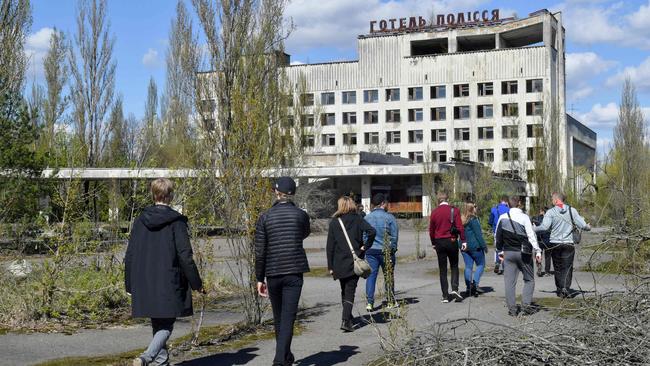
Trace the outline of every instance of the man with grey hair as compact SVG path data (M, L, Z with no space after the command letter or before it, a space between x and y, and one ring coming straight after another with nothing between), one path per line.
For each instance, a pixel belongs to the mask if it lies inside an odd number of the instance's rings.
M575 229L588 231L592 228L579 214L577 210L564 203L566 197L563 193L557 192L553 192L552 197L553 207L547 210L541 224L533 229L537 232L541 232L550 231L550 242L549 246L555 272L556 293L558 297L566 298L571 296L570 288L572 280L573 264L575 253L575 240L573 234Z
M516 285L519 272L523 273L524 285L522 293L522 310L525 315L533 314L533 310L531 306L534 287L533 254L539 264L541 260L541 251L529 217L520 208L521 201L519 196L511 196L509 200L510 210L499 217L495 239L498 252L504 267L505 294L509 315L518 316L519 309L516 303Z

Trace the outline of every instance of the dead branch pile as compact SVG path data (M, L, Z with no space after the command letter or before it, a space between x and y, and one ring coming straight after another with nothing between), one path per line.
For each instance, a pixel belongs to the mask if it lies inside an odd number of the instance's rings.
M398 347L374 365L591 365L650 365L650 279L644 279L635 287L623 292L612 292L581 301L576 300L554 310L556 315L552 320L541 323L524 323L513 326L469 318L459 319L439 324L435 329L420 333L404 347ZM462 337L453 335L459 333L471 334Z

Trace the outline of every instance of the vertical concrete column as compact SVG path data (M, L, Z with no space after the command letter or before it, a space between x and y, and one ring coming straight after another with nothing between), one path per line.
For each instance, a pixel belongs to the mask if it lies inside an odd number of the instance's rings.
M429 178L425 180L423 176L422 185L422 217L429 217L432 210L432 200L435 196L436 192L435 185L435 181L432 177L428 183ZM425 188L425 183L427 185Z
M365 212L369 212L370 210L371 198L371 183L372 177L370 176L364 176L362 177L361 178L361 202L363 206Z
M109 185L110 185L109 198L109 210L108 217L110 222L115 222L119 221L120 208L121 204L121 198L120 183L119 179L111 179Z
M508 47L506 45L506 43L504 39L503 39L500 33L495 33L495 49L500 49Z
M458 48L457 35L456 31L449 31L448 34L448 53L453 53L458 52Z

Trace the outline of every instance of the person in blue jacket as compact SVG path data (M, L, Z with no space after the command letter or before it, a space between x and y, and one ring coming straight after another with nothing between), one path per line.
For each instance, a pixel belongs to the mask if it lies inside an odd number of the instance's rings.
M465 265L464 276L467 290L466 297L471 296L477 297L482 292L479 287L480 280L484 270L485 264L485 253L487 253L487 246L482 234L480 223L477 214L477 210L475 204L471 203L465 203L461 213L461 220L465 230L465 235L467 244L466 248L462 253ZM476 267L472 277L472 271L475 265Z
M488 223L492 230L494 235L496 235L497 224L500 216L505 213L509 212L508 197L507 195L502 195L500 201L500 203L492 208L490 214ZM495 259L494 273L499 274L503 274L503 268L501 264L501 261L495 248L494 261Z

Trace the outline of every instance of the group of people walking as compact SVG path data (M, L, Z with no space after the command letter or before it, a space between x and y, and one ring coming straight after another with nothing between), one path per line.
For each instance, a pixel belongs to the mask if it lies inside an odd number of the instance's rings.
M153 338L147 349L132 362L134 366L170 364L166 344L176 318L192 315L191 290L205 293L194 259L187 229L187 218L170 207L173 196L173 183L166 179L156 179L151 186L154 205L146 207L134 223L125 257L125 283L127 292L131 295L133 316L151 318ZM533 258L540 266L543 250L547 251L545 273L549 271L551 253L558 296L569 297L577 230L590 230L589 226L574 208L564 204L565 198L561 193L553 193L553 207L532 221L522 210L519 197L502 197L501 202L491 210L489 223L493 230L495 245L495 272L504 275L506 304L510 315L530 314L534 289ZM311 233L309 216L292 202L297 186L291 177L280 177L274 184L275 203L260 215L255 227L255 273L258 295L270 298L276 343L273 365L292 365L295 360L291 347L294 326L303 285L303 274L310 271L303 242ZM337 208L328 227L326 250L328 273L340 283L342 311L341 329L345 332L354 331L352 311L356 289L360 276L366 278L366 311L375 311L375 287L380 268L383 273L387 308L396 307L394 272L400 232L395 217L387 211L387 197L379 192L371 198L372 210L363 216L353 198L345 196L338 199ZM480 283L486 262L487 246L478 217L478 209L474 203L465 203L460 210L449 203L447 193L438 193L438 206L431 212L429 229L430 239L437 256L443 303L460 302L466 297L483 294ZM521 308L515 303L517 278L521 271L524 279ZM464 293L459 292L459 252L465 264L464 276L466 288ZM449 289L448 268L451 272L451 290Z

